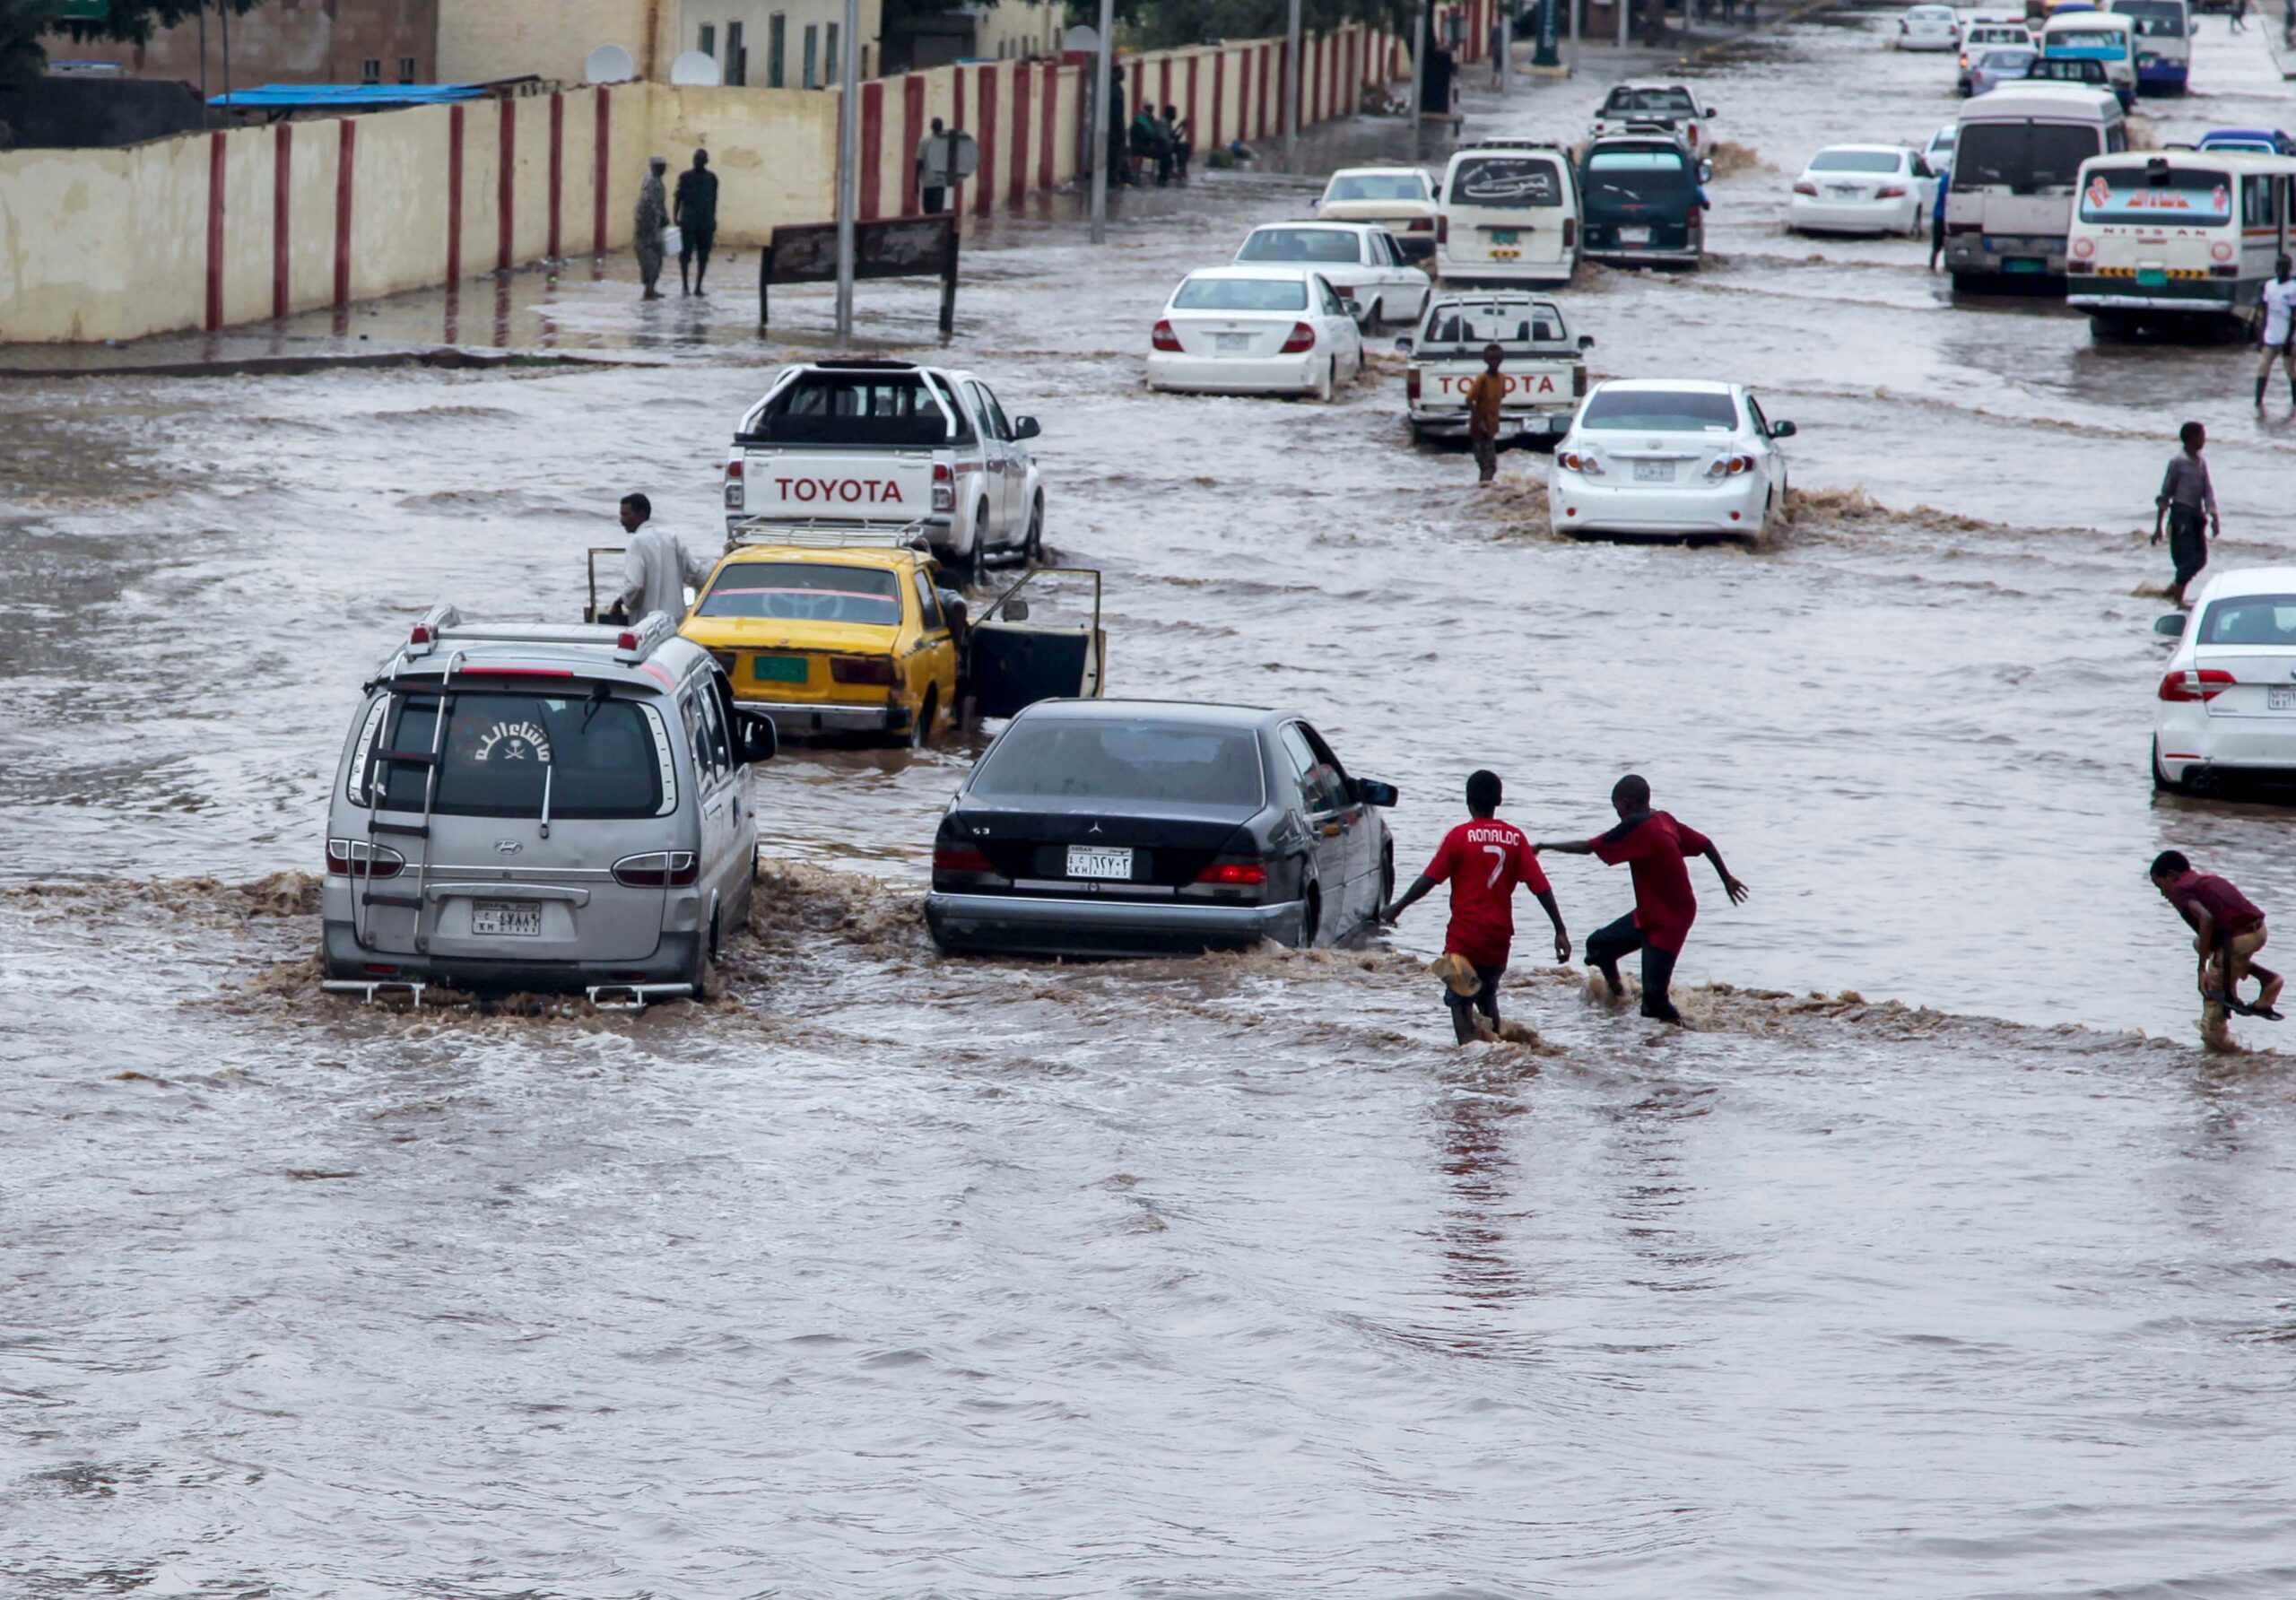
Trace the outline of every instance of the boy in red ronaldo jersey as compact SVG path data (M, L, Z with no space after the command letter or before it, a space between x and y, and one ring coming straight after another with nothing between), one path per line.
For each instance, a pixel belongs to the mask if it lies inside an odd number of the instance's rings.
M1602 973L1613 1000L1623 994L1616 964L1624 955L1642 950L1643 1015L1675 1024L1682 1021L1668 995L1673 970L1697 913L1697 904L1684 861L1700 854L1711 861L1731 901L1743 903L1749 891L1731 874L1713 842L1665 813L1652 811L1648 781L1631 773L1615 784L1611 796L1620 824L1593 840L1540 843L1534 848L1571 854L1593 854L1606 864L1630 863L1636 899L1635 909L1589 936L1585 960Z
M1465 796L1471 818L1449 830L1427 868L1403 895L1379 911L1380 920L1390 922L1441 883L1449 882L1451 914L1444 952L1471 967L1480 987L1466 995L1448 985L1444 997L1450 1007L1457 1041L1464 1045L1478 1037L1477 1011L1495 1034L1499 1024L1498 988L1509 958L1513 929L1511 897L1518 885L1529 889L1552 921L1557 958L1567 962L1572 947L1553 896L1526 834L1494 815L1503 796L1500 778L1487 770L1476 770L1467 780Z

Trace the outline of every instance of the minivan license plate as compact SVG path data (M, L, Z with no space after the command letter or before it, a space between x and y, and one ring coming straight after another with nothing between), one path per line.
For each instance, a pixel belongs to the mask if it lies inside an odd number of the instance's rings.
M1517 230L1502 229L1495 229L1491 230L1491 239L1492 243L1502 245L1513 245L1518 243L1518 233Z
M483 900L473 903L472 931L476 935L539 936L541 930L541 909L538 905Z
M1072 847L1067 850L1066 869L1069 877L1111 880L1129 880L1133 874L1134 850L1127 848Z
M2268 709L2275 711L2296 710L2296 687L2273 687L2268 690L2267 704Z
M1647 227L1622 227L1618 230L1617 238L1622 247L1648 246L1651 239L1651 230Z

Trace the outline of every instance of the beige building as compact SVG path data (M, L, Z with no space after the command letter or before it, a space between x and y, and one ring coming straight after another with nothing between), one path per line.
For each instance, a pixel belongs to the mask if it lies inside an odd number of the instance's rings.
M657 0L437 0L439 77L447 82L483 82L531 74L576 85L586 81L585 65L591 51L601 44L618 44L631 54L639 78L665 80L679 47L678 6Z
M436 42L439 0L266 0L265 4L230 20L227 62L231 84L239 89L270 84L410 84L439 82ZM100 62L117 65L131 76L207 84L210 93L222 93L227 64L225 30L220 11L201 27L196 20L158 31L144 44L78 39L53 32L43 41L52 63Z
M973 54L983 57L1009 60L1059 55L1065 27L1064 6L1039 0L999 0L998 4L970 7L976 21Z
M698 51L718 61L726 85L816 90L834 83L842 69L844 0L678 0L677 51ZM881 65L878 41L883 0L861 0L858 75L865 80L876 74Z

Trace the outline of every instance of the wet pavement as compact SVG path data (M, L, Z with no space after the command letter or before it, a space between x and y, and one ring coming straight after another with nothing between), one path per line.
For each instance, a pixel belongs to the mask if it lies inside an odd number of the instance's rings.
M2205 420L2234 563L2282 561L2296 533L2287 408L2253 413L2239 348L2099 343L2059 304L1951 298L1918 241L1804 240L1783 231L1789 178L1822 143L1923 137L1954 115L1951 57L1884 51L1885 11L1841 10L1704 52L1692 66L1727 144L1701 274L1587 273L1565 302L1602 375L1738 378L1794 421L1795 523L1764 551L1613 548L1552 538L1526 451L1483 493L1465 455L1410 447L1392 359L1333 406L1147 395L1144 331L1178 276L1310 201L1318 180L1263 167L1135 196L1098 252L1060 200L970 232L953 361L1042 420L1052 546L1107 573L1113 691L1292 704L1357 769L1399 783L1398 864L1431 852L1467 770L1493 766L1534 836L1596 831L1622 770L1718 840L1755 898L1735 909L1712 891L1682 968L1695 1033L1671 1035L1587 1003L1574 977L1526 970L1509 995L1544 1044L1456 1052L1422 962L1440 946L1435 906L1370 950L1084 967L938 961L916 916L933 822L975 751L792 750L757 782L773 891L728 962L729 998L637 1018L367 1013L316 994L309 962L323 796L363 668L433 599L504 617L570 616L625 489L706 546L726 431L777 361L824 344L827 291L780 291L762 338L739 256L709 301L639 306L620 260L106 355L193 374L14 380L0 413L0 970L26 1026L0 1032L10 1169L0 1587L33 1596L1411 1595L2278 1595L2294 1590L2291 1083L2283 1056L2200 1058L2179 926L2142 871L2168 845L2225 869L2269 910L2296 899L2284 809L2153 797L2145 773L2165 562L2144 540L2176 422ZM2286 119L2270 56L2212 17L2153 139ZM1592 48L1578 80L1468 92L1473 131L1575 138L1616 67ZM196 375L197 362L422 351L445 343L578 357L582 363ZM926 348L934 291L870 283L858 294L873 342ZM1570 859L1552 870L1575 934L1625 909L1622 875ZM1302 169L1395 147L1391 124L1307 140Z

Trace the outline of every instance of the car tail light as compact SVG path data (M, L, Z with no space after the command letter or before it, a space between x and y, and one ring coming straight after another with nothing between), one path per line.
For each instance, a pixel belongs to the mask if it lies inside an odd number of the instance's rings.
M338 838L326 840L326 871L332 876L354 876L380 880L396 877L404 867L404 857L399 852L360 840Z
M1687 130L1687 143L1694 150L1700 141L1700 128L1693 123Z
M1567 469L1592 477L1604 475L1604 469L1599 462L1592 457L1578 452L1558 452L1556 461Z
M2210 267L2210 275L2215 277L2238 277L2239 270L2237 265L2220 265Z
M893 664L888 657L836 657L831 660L831 676L835 683L845 684L889 687L895 682Z
M976 848L966 846L935 846L933 857L933 869L935 874L994 874L996 870L994 864L985 852Z
M1742 475L1754 470L1756 464L1753 457L1748 455L1733 455L1726 457L1718 457L1709 467L1707 476L1718 479L1727 476Z
M1214 860L1201 871L1195 881L1198 884L1220 887L1255 887L1265 885L1269 878L1265 861L1256 857L1222 857Z
M1182 347L1168 319L1160 319L1154 326L1152 335L1152 347L1157 351L1176 352L1181 351Z
M1876 199L1891 199L1905 197L1908 192L1902 185L1883 185L1876 191Z
M729 459L726 468L723 495L725 509L730 510L743 510L745 503L744 465L740 457Z
M1572 394L1574 398L1584 397L1587 391L1588 378L1586 367L1582 364L1574 368Z
M1437 225L1435 220L1424 217L1413 219L1408 222L1407 231L1417 232L1430 231L1435 229Z
M2238 682L2231 673L2215 669L2187 669L2167 673L2160 685L2157 697L2162 701L2179 702L2207 702Z
M1577 219L1566 216L1562 223L1562 248L1566 250L1575 248L1577 240Z
M2094 241L2085 237L2073 239L2070 247L2072 255L2084 259L2092 256L2095 248Z
M953 470L947 463L935 463L933 469L932 495L932 507L935 512L948 512L953 509Z
M615 882L624 886L653 888L691 886L698 881L698 857L688 851L645 853L624 857L613 863L611 870Z
M1316 333L1312 325L1303 322L1296 322L1280 350L1280 353L1302 353L1312 350L1316 342Z
M1407 402L1414 404L1420 403L1422 393L1422 374L1416 368L1406 370L1405 383Z
M1448 243L1448 216L1439 216L1434 220L1438 244Z
M1796 182L1793 187L1794 193L1814 197L1818 193L1818 187L1813 180L1802 179Z
M2219 241L2211 246L2212 259L2220 262L2231 261L2234 254L2234 247L2228 242Z

